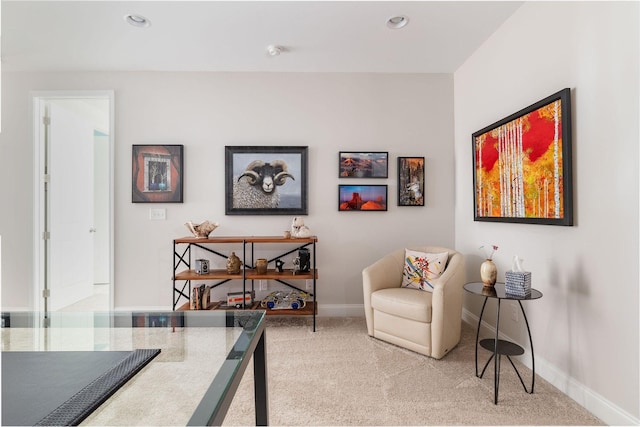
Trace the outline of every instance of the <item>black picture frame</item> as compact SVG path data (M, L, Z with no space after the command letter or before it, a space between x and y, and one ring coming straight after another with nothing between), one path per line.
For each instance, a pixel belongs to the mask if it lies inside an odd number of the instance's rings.
M388 178L388 152L382 152L378 151L366 152L339 151L339 178Z
M184 173L183 169L184 145L132 145L132 203L183 203Z
M364 185L360 184L356 185L344 185L340 184L338 187L338 209L340 212L353 211L387 211L388 201L388 185Z
M398 157L398 206L425 206L425 157Z
M480 221L573 226L572 138L571 95L570 88L565 88L511 115L472 134L474 205L474 221Z
M225 146L225 215L308 215L308 146ZM273 189L273 192L264 192L258 184L265 181L262 174L266 165L270 170L266 175L272 182L264 186Z

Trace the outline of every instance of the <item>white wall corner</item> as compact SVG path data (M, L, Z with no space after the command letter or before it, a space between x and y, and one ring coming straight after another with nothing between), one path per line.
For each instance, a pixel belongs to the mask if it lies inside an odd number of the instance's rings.
M570 376L566 373L544 359L537 356L536 361L536 374L564 393L608 425L640 425L640 420L593 391ZM479 317L463 307L462 319L476 330ZM495 335L495 326L483 321L481 325L481 336ZM531 370L532 363L530 354L526 349L524 355L518 360ZM523 345L510 337L500 332L499 338L514 342L528 350L528 345Z

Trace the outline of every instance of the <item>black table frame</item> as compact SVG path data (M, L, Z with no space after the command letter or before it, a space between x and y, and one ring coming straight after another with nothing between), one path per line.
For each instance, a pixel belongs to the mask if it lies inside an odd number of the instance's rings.
M493 289L485 287L483 283L479 282L472 282L464 285L464 290L472 294L485 297L478 322L475 346L475 374L477 378L482 378L491 360L494 360L494 405L498 403L501 356L505 355L516 373L525 391L533 395L535 382L535 358L532 338L528 321L521 301L538 299L542 297L542 292L531 288L531 295L524 297L506 294L504 283L496 283ZM510 300L517 301L525 321L530 345L530 349L532 361L532 370L531 387L528 391L522 377L510 356L518 356L524 354L524 349L520 346L512 342L499 339L500 308L502 300ZM497 299L495 339L484 339L479 341L480 330L483 316L489 298ZM484 366L481 373L478 373L478 345L493 353Z

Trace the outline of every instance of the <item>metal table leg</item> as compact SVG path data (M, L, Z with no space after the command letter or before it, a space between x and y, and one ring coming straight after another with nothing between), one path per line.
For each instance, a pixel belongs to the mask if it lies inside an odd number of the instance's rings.
M481 326L481 323L484 311L488 298L485 297L483 305L481 310L480 317L478 321L477 334L476 332L475 354L475 365L476 377L482 378L481 377L483 376L478 374L478 350L479 334ZM484 374L484 369L483 372Z
M269 417L268 409L267 373L265 331L263 331L255 349L253 356L254 364L254 378L255 406L256 426L267 426Z

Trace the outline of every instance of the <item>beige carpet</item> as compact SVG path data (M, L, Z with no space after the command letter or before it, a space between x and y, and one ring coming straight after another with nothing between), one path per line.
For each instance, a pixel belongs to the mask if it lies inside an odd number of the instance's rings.
M474 376L475 329L464 323L461 343L442 360L435 360L372 338L367 335L364 318L318 318L317 332L311 332L311 318L267 317L267 348L270 425L586 425L604 425L601 421L540 377L536 377L534 395L526 394L508 360L503 356L498 406L493 404L493 369L489 367L482 380ZM245 374L223 425L255 425L253 397L253 372L250 366ZM531 377L531 371L517 363L527 385ZM480 348L480 361L486 361L490 353Z

